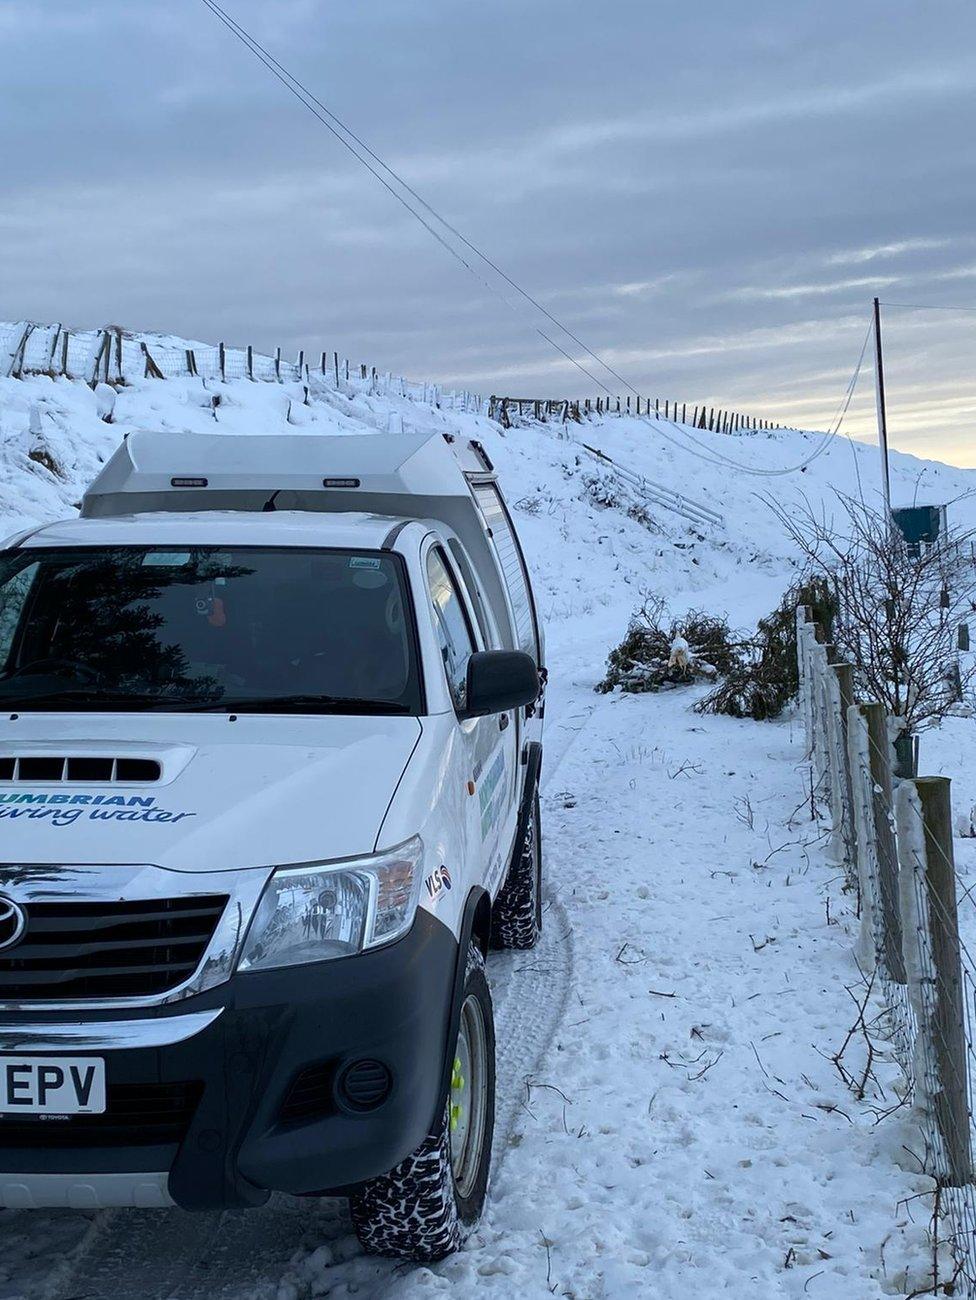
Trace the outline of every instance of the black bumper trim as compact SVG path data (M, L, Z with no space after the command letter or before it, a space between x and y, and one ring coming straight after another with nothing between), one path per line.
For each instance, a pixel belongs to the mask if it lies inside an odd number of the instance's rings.
M79 1146L57 1141L58 1124L42 1123L36 1147L5 1146L0 1118L0 1172L78 1174L170 1169L169 1193L185 1210L258 1205L274 1190L300 1194L343 1190L386 1172L418 1146L431 1129L443 1103L443 1079L459 952L457 940L444 924L421 910L410 933L391 947L336 962L238 975L226 984L159 1012L160 1018L220 1007L223 1014L192 1038L170 1045L106 1053L109 1085L200 1085L200 1096L182 1142L174 1146ZM345 1068L358 1060L380 1061L390 1072L393 1087L381 1105L363 1115L341 1106L326 1088L321 1112L288 1123L280 1113L293 1083L308 1066L321 1066L327 1079L337 1079Z

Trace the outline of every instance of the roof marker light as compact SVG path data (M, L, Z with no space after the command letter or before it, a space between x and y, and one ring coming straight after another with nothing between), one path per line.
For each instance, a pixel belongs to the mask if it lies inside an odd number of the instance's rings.
M207 488L209 479L201 477L175 477L171 479L171 486L174 488Z
M361 486L361 480L358 478L325 478L323 481L323 488L357 488Z

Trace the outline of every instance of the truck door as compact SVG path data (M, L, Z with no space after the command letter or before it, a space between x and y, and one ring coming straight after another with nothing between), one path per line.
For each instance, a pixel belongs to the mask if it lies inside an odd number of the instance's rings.
M469 476L469 486L482 514L487 532L503 581L510 622L510 645L532 655L540 670L542 693L535 706L526 710L520 710L515 720L518 733L517 746L521 754L523 740L541 741L544 706L545 672L544 646L526 561L512 519L495 479ZM520 795L524 768L514 773L516 796Z
M517 730L511 713L458 721L459 739L467 768L465 779L472 782L476 791L471 803L475 823L473 842L482 845L481 881L493 897L503 876L518 810L511 795L517 758ZM463 709L468 659L476 650L485 649L462 580L442 547L434 544L426 555L426 571L438 641L451 694L457 709Z

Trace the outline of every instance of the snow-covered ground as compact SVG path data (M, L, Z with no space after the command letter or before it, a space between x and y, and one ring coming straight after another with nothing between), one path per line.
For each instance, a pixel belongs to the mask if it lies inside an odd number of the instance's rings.
M483 418L316 380L307 406L300 384L140 380L111 397L66 380L0 380L0 535L67 512L120 437L132 428L258 433L438 429L480 438L498 467L525 541L547 627L551 678L544 802L549 898L547 934L538 952L494 959L489 967L498 1008L502 1099L492 1197L485 1221L460 1255L432 1268L404 1268L361 1256L341 1205L283 1202L244 1215L4 1214L0 1299L81 1296L275 1299L463 1295L598 1298L819 1297L856 1300L908 1294L925 1270L924 1213L911 1198L924 1189L902 1147L907 1137L898 1112L878 1123L878 1113L897 1103L895 1070L881 1062L876 1093L857 1103L830 1062L856 1017L852 922L838 876L824 862L820 825L810 820L793 721L756 724L695 715L692 692L633 697L595 695L607 653L647 592L664 595L675 612L702 606L746 628L775 604L796 569L791 543L767 503L832 510L835 490L872 495L879 480L876 451L838 438L800 474L753 477L727 461L770 472L800 462L820 447L820 435L775 432L729 437L631 418L503 431ZM698 529L663 508L634 519L625 487L581 447L584 441L619 462L724 514L725 525ZM974 473L894 456L895 502L951 501L976 487ZM940 759L951 770L953 744L969 744L976 777L976 728L953 719L965 739L947 742ZM973 501L954 506L956 520L976 521ZM27 454L47 451L56 472Z

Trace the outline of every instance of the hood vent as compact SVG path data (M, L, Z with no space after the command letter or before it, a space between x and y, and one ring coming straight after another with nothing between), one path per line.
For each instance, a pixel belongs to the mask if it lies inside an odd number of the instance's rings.
M134 757L84 756L71 756L26 755L22 756L0 756L0 781L7 782L103 784L124 783L145 784L159 782L162 774L161 764L157 760Z

